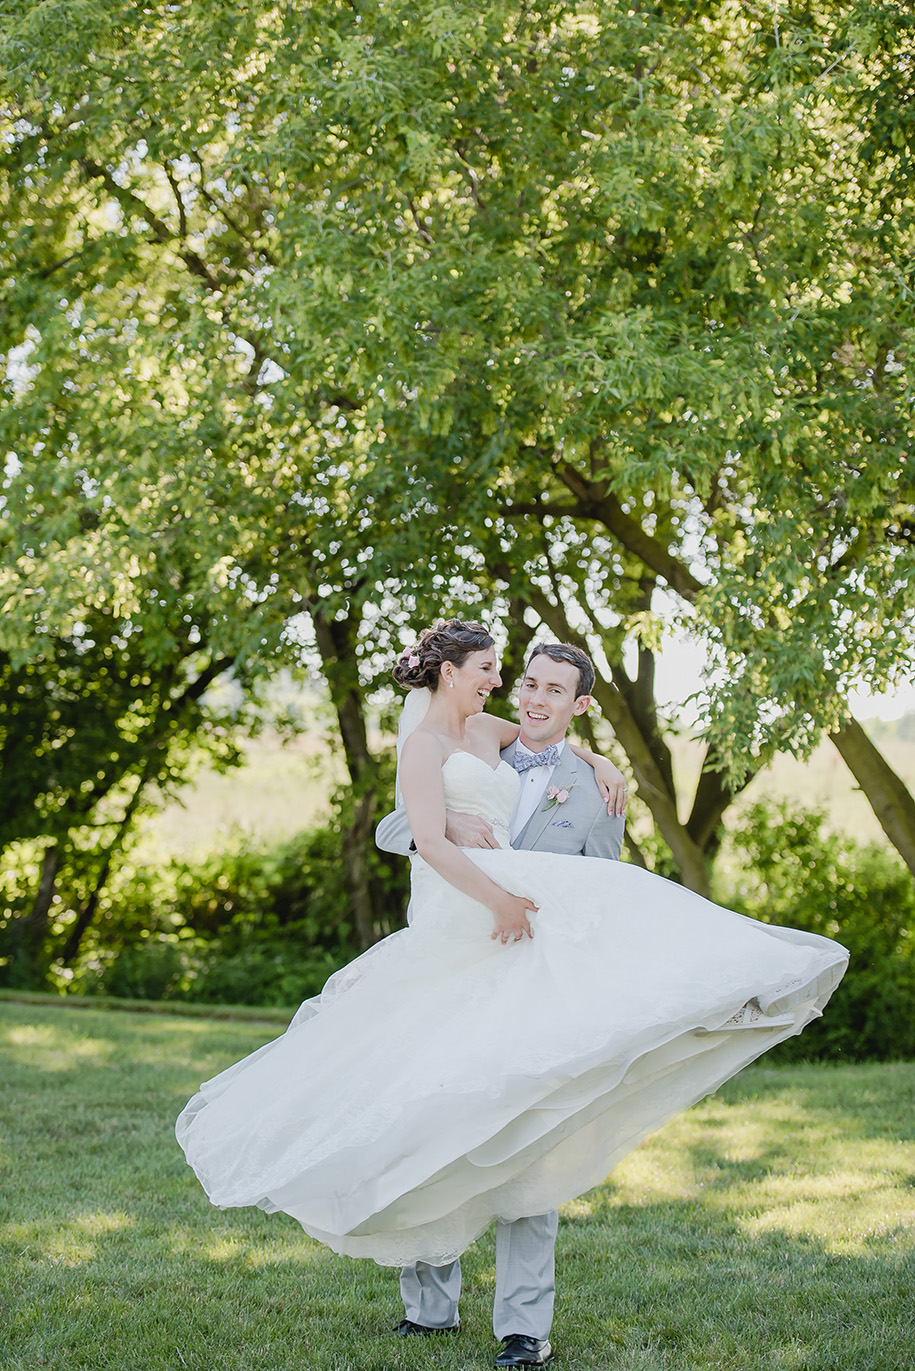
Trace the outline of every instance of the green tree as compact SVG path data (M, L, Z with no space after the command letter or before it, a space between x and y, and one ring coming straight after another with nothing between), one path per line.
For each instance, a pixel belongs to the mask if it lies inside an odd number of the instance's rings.
M207 652L251 677L311 644L329 687L356 796L346 872L363 943L377 925L362 858L376 797L366 709L408 627L440 608L490 606L508 622L516 654L538 624L591 643L608 661L600 699L684 881L703 890L726 805L774 747L805 748L830 729L900 849L915 854L915 804L844 710L850 685L883 686L906 667L912 624L908 347L913 305L899 266L912 258L910 16L900 5L841 2L774 11L726 3L574 4L319 3L305 8L187 2L161 11L110 3L46 6L18 0L0 42L3 216L11 249L2 276L8 400L0 431L10 464L4 594L11 598L13 651L29 638L26 596L38 585L37 623L80 621L81 556L89 555L96 607L118 604L150 659L179 658L183 622ZM653 692L653 651L664 624L686 625L707 638L719 663L707 718L708 765L685 818ZM163 541L180 566L174 589L137 592ZM95 543L78 524L88 501L100 522Z
M829 729L903 856L915 867L915 804L843 704L850 685L884 686L910 667L912 620L908 350L913 308L897 264L912 255L912 198L902 177L913 129L904 86L913 20L897 8L844 4L769 19L728 5L512 9L433 11L404 38L400 10L337 11L324 36L300 30L296 50L314 98L283 111L274 154L311 194L287 206L296 335L318 341L314 367L342 354L366 415L374 415L374 467L405 469L419 450L436 547L478 579L480 553L498 592L523 603L563 636L582 631L606 647L615 679L603 701L685 879L703 889L720 817L735 792L777 746L803 751ZM707 636L723 669L708 706L708 765L686 824L680 824L669 756L653 707L651 644L658 630L658 584L680 601L667 615ZM620 647L636 633L642 647L637 677L626 674Z
M157 486L145 475L100 464L94 477L57 457L53 463L32 462L7 476L0 536L5 556L5 608L0 655L2 801L0 805L0 849L38 843L43 847L42 876L32 907L7 928L11 975L31 977L47 959L45 939L56 882L63 865L83 888L83 901L59 951L66 963L75 956L111 867L135 819L150 800L152 790L176 784L201 745L222 764L236 760L232 717L220 717L205 697L212 683L231 667L242 684L248 670L237 626L229 639L201 537L175 538L184 518L169 480L164 508L152 499Z

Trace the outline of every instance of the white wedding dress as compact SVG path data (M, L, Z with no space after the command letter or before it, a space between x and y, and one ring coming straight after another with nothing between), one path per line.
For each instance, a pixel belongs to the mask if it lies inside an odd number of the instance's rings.
M498 884L535 901L534 938L506 946L492 940L491 911L445 882L422 859L414 858L410 927L392 935L331 978L321 996L305 1003L284 1035L204 1084L179 1117L176 1136L212 1202L220 1207L251 1206L292 1214L307 1232L337 1251L393 1265L453 1260L496 1216L507 1220L546 1212L598 1183L638 1141L818 1015L846 969L847 952L826 938L745 918L630 864L509 849L508 830L519 778L504 761L495 770L474 754L454 752L442 768L447 806L488 818L505 846L467 852Z

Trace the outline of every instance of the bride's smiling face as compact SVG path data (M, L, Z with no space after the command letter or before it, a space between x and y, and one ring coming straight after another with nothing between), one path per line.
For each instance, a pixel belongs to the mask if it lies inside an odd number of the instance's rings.
M502 684L494 648L487 648L470 654L459 667L453 663L444 663L441 670L442 686L449 696L454 692L454 702L462 707L468 714L482 712L491 692Z

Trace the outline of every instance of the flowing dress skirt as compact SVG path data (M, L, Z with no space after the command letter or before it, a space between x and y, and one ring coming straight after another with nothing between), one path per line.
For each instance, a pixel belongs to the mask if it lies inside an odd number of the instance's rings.
M255 1205L294 1216L307 1232L337 1251L396 1266L421 1259L438 1265L454 1258L496 1217L508 1220L548 1211L593 1186L642 1138L819 1015L848 963L845 949L823 937L747 919L632 865L527 851L474 849L467 853L495 882L536 902L535 938L507 946L492 941L490 910L451 887L420 859L415 859L410 927L389 937L330 979L322 995L302 1006L286 1033L203 1085L178 1120L177 1137L213 1204L223 1207Z

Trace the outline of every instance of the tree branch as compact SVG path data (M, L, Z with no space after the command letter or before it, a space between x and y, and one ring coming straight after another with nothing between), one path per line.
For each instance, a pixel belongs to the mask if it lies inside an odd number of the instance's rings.
M685 885L701 894L709 895L709 883L705 855L680 822L677 811L676 797L672 793L645 737L623 694L615 684L604 681L598 676L595 681L593 694L611 725L631 764L638 788L673 855ZM535 587L528 586L522 595L558 637L588 651L588 641L572 628L561 607L552 604L544 593Z
M173 193L179 216L179 232L182 239L186 239L188 228L186 211L181 193L180 188L171 168L167 163L163 163L163 169Z
M454 145L456 154L461 164L469 184L473 201L479 210L484 211L486 206L479 193L479 179L475 170L468 160L459 142Z
M407 202L415 225L420 236L429 244L433 244L434 240L421 221L412 197L409 197Z
M243 243L263 261L272 266L276 266L275 259L266 247L252 238L229 213L225 205L209 192L202 183L198 183L197 189L201 196L232 230Z
M591 482L568 463L561 461L554 466L557 476L577 498L577 517L590 517L604 525L630 552L639 557L647 567L665 580L673 590L691 603L705 587L663 544L645 531L639 521L625 512L616 497L606 489L604 483Z
M79 163L87 176L101 181L112 197L128 211L137 215L147 224L159 243L174 245L176 236L166 223L158 217L142 198L126 188L119 185L108 168L102 166L89 157L79 158ZM221 291L220 282L200 256L188 248L176 248L176 253L192 273L204 281L212 292Z

